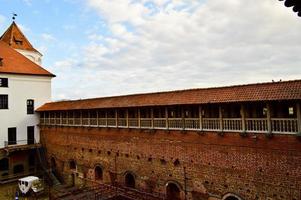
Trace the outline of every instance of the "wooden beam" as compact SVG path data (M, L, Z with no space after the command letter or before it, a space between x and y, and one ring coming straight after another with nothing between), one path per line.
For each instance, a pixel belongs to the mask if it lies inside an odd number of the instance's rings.
M300 133L301 131L301 107L300 102L297 102L296 107L297 111L296 109L297 118L298 128L298 133Z

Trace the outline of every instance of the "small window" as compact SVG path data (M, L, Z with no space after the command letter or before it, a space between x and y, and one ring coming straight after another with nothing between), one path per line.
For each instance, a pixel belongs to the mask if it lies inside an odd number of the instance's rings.
M263 108L263 114L262 112L263 116L267 116L268 110L267 108Z
M0 95L0 109L8 109L8 95Z
M294 115L294 107L289 107L288 109L289 115Z
M27 100L27 114L34 114L34 100L30 99L31 100Z
M8 78L0 78L0 87L8 87Z

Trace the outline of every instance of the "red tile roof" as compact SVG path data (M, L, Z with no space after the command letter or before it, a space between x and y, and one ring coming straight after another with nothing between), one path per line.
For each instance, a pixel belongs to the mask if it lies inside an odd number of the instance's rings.
M290 81L276 82L242 85L222 87L198 89L193 89L176 91L153 93L128 95L122 96L108 97L91 99L67 101L47 103L36 110L39 111L71 110L82 109L110 108L131 107L153 106L166 105L174 105L218 103L245 102L283 100L301 100L301 80Z
M41 67L24 56L18 52L2 41L0 41L0 58L2 58L2 66L0 66L0 75L1 73L12 74L17 74L32 75L47 76L54 77L56 76Z
M10 26L4 33L0 38L0 41L2 41L6 43L10 46L15 49L18 49L32 51L37 52L41 54L41 53L34 48L19 28L15 22L13 22Z

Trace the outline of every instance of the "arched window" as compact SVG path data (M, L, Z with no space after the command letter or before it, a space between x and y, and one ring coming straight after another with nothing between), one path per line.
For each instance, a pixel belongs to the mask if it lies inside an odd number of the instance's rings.
M176 185L178 184L172 183L168 183L166 187L166 190L167 200L178 200L182 199L180 197L180 188Z
M97 180L103 180L103 171L101 167L100 166L96 166L94 170L95 177L95 180L99 181Z
M242 200L240 197L234 194L230 193L229 193L225 195L224 196L222 199L223 200Z
M135 188L135 178L131 173L127 173L125 176L125 185L126 187Z
M69 163L69 169L74 170L76 170L76 162L73 160L72 159Z

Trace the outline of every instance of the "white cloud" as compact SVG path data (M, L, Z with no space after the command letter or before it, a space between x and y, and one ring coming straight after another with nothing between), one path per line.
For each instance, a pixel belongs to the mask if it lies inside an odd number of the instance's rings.
M50 34L46 33L42 33L41 36L42 40L46 41L47 42L51 42L56 41L56 38Z
M94 31L89 32L90 43L83 47L80 54L82 59L74 58L74 66L78 67L70 73L65 72L57 75L84 82L79 88L76 81L65 89L61 88L56 97L82 98L96 96L101 96L186 88L236 84L276 80L280 79L284 80L301 78L301 60L295 59L299 57L301 39L299 34L301 29L300 18L283 6L283 2L264 0L249 1L233 0L222 1L218 0L203 1L199 0L192 1L186 0L87 0L87 6L96 11L106 22L111 34L101 34Z

